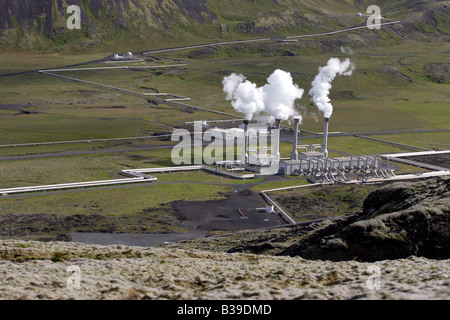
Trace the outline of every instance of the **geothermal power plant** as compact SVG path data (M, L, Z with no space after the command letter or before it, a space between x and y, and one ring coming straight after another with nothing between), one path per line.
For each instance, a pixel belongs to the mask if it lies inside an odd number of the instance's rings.
M324 122L323 143L316 145L299 145L299 118L294 118L292 142L292 150L289 158L280 158L280 140L281 120L275 119L275 126L269 126L266 131L260 124L254 124L258 129L252 129L252 125L248 120L244 120L243 127L243 141L242 152L240 160L234 161L222 161L218 164L224 165L226 163L225 170L232 171L244 170L253 172L258 175L272 175L276 174L313 176L316 180L329 182L334 181L348 181L346 174L350 173L363 174L369 177L379 178L392 176L394 172L381 169L381 157L375 156L329 157L327 147L329 118L324 118ZM270 147L267 147L265 143L259 144L261 139L265 140L268 136L270 139Z
M246 179L277 174L307 176L312 183L328 183L349 181L347 174L356 174L361 180L396 177L392 169L383 169L381 158L398 157L400 155L375 155L331 157L328 151L328 142L330 118L333 111L329 96L332 81L338 75L350 76L354 67L348 58L343 61L332 57L325 66L319 68L319 72L311 83L309 93L311 99L323 115L323 134L316 133L324 138L321 144L299 144L301 117L295 109L295 101L302 98L304 91L295 84L290 73L277 69L267 79L267 83L260 87L246 79L243 75L233 73L223 79L223 90L234 109L245 115L242 126L227 129L213 128L210 133L216 139L226 140L226 160L209 158L203 163L202 155L194 157L194 166L189 155L188 162L181 161L177 166L122 170L121 173L129 178L24 187L0 189L0 195L19 193L135 183L157 181L151 173L159 173L192 170L201 170L238 179ZM286 128L293 132L290 139L291 147L290 157L285 158L280 157L280 140L281 130ZM167 103L235 117L235 115L204 108L197 107L174 101L179 99L165 99ZM433 166L425 166L434 171L430 175L448 171L445 167ZM204 136L200 130L200 139L194 130L194 148L202 145L197 143ZM186 130L183 134L190 140L193 133ZM183 148L188 147L190 155L192 144L183 142ZM290 138L283 131L283 142ZM234 119L218 120L218 122L237 121ZM206 126L206 120L200 122L200 128ZM237 139L237 158L235 154L235 144ZM50 74L45 69L38 72ZM116 90L123 90L118 88L106 86ZM289 126L281 125L283 120ZM219 152L215 149L216 156L224 151ZM78 79L61 76L73 80ZM230 140L232 144L229 149Z
M305 91L293 83L293 79L290 73L278 69L271 74L264 86L259 87L249 81L242 75L232 74L224 79L223 84L224 90L234 109L245 114L245 119L257 119L264 123L276 123L266 131L271 143L271 147L256 148L251 146L252 130L248 120L244 120L243 152L240 161L231 164L231 170L243 169L262 175L284 174L289 175L311 175L320 181L329 181L347 180L346 173L360 173L370 177L390 177L394 172L381 169L381 158L377 156L329 157L328 148L328 128L333 107L328 96L332 81L338 75L351 76L354 67L348 58L343 61L331 57L326 66L320 67L309 92L314 103L323 114L324 127L323 134L323 143L319 145L299 145L299 126L301 119L294 107L294 101L302 97ZM292 151L289 159L280 159L280 124L282 120L290 120L294 119L292 143ZM265 136L258 134L260 138Z

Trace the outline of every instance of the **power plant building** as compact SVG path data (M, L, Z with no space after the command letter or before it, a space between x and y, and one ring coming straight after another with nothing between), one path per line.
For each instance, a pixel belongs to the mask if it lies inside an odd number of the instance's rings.
M232 133L234 137L243 139L242 148L240 159L229 165L229 170L244 170L253 172L259 175L272 175L276 174L293 175L310 175L326 181L348 180L345 175L347 173L360 173L377 177L383 176L385 177L392 173L381 170L381 157L375 156L329 157L327 148L329 119L324 117L324 124L323 143L315 145L298 145L299 128L299 119L294 119L294 123L291 156L287 159L281 159L279 150L280 136L280 120L276 120L274 127L268 128L264 125L258 124L250 124L248 120L244 120L243 126L240 128L226 129L214 129L218 132L214 135L223 139L229 134Z

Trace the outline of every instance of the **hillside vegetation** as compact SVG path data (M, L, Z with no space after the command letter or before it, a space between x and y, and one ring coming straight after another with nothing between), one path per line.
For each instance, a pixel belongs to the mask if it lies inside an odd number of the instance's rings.
M66 26L66 22L70 15L66 11L69 4L66 0L23 1L1 0L0 25L0 48L29 48L48 51L99 49L126 47L130 50L152 49L175 45L198 43L265 36L281 36L338 30L364 23L364 18L355 16L357 12L365 13L368 7L373 1L360 0L356 1L346 0L339 1L321 0L316 1L286 0L182 0L74 0L69 3L81 6L81 30L69 30ZM388 19L402 20L402 24L389 29L377 32L379 37L363 37L356 39L362 45L381 44L386 41L429 41L435 39L448 39L450 2L437 0L422 2L407 0L377 1L383 15Z

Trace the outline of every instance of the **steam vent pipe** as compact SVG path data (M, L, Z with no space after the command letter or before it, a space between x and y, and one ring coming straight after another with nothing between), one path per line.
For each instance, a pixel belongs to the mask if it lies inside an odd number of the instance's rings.
M327 142L328 138L328 134L329 118L324 118L324 124L323 141L323 145L322 150L325 159L328 158Z
M280 129L280 125L281 121L280 119L276 119L275 122L275 128L279 130Z
M297 149L298 141L298 135L299 121L300 119L296 117L294 119L294 133L292 150L291 155L291 160L298 160L298 153Z
M244 165L248 163L248 130L249 120L244 120L244 145L243 154L241 159L241 163L242 161Z
M279 146L280 134L280 125L281 121L280 119L276 119L275 121L275 125L276 133L274 144L274 153L276 157L276 161L279 162L280 158Z

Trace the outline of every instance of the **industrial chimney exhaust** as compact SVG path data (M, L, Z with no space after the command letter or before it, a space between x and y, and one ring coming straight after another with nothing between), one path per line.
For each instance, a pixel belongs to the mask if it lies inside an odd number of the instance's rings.
M241 157L241 163L244 164L248 164L248 128L249 120L244 120L244 140L243 153Z
M298 131L300 118L296 117L294 119L294 133L292 150L291 155L291 160L298 160L298 153L297 149L298 141Z
M281 119L275 119L275 127L276 129L280 129L280 127Z
M271 141L271 142L274 146L274 156L275 154L277 164L279 163L280 159L279 145L280 135L280 125L281 121L280 119L276 119L275 122L276 135L271 135L271 140L273 137L275 141Z
M324 124L323 141L323 145L322 150L325 159L328 158L327 142L328 138L328 132L329 118L324 118Z

